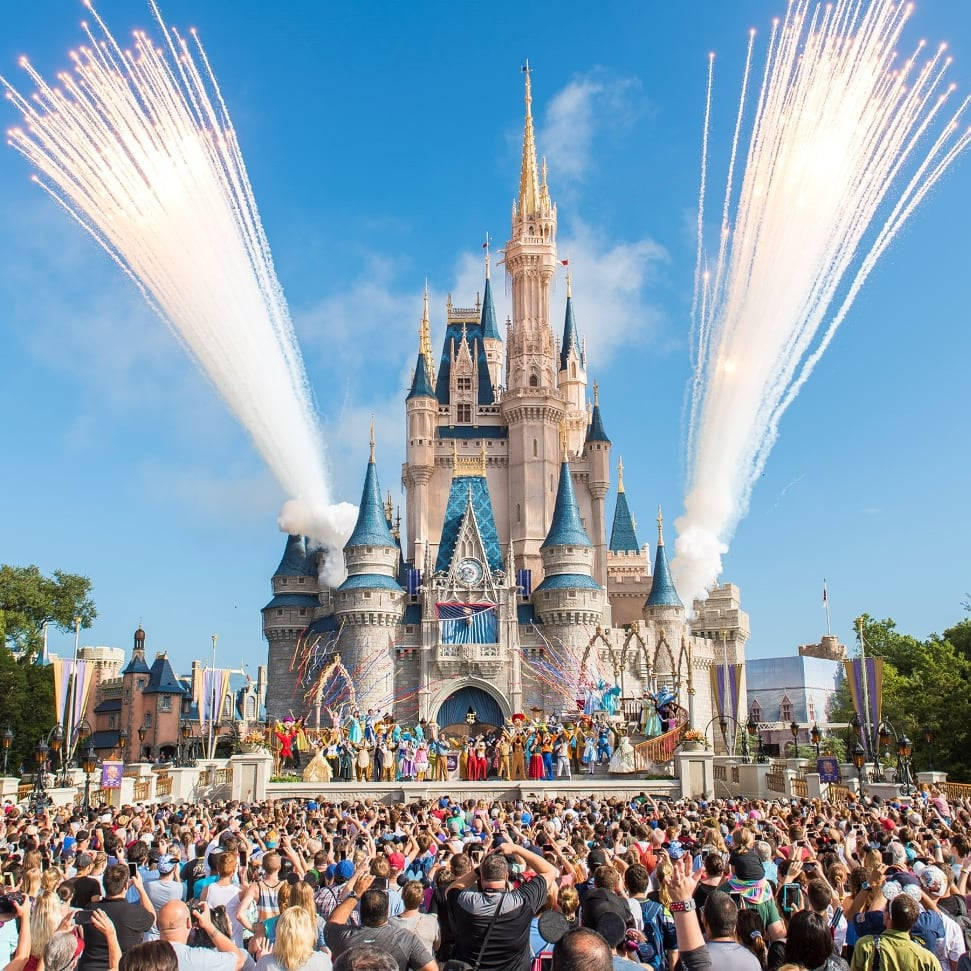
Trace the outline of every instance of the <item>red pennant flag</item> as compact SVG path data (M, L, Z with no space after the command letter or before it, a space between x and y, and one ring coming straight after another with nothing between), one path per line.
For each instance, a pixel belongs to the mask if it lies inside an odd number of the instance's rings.
M563 266L569 265L569 259L565 259L560 261L561 265L565 265Z

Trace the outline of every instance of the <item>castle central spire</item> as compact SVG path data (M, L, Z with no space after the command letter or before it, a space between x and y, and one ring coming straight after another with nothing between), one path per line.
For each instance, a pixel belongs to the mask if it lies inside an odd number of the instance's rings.
M531 88L531 72L528 59L522 69L525 77L525 119L518 210L521 216L538 213L540 201L540 189L537 166L537 160L534 129L531 107L532 103Z

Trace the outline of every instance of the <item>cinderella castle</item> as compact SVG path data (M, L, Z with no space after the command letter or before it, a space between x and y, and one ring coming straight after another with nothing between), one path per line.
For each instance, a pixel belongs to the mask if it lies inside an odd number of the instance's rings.
M557 209L548 189L545 162L538 167L527 70L521 174L504 261L512 292L512 314L502 333L497 325L487 258L483 294L470 309L447 304L444 344L437 365L432 354L427 291L412 384L404 404L407 451L400 477L407 497L404 530L389 501L382 501L373 433L356 526L342 552L347 578L334 589L318 579L325 557L342 554L315 548L303 537L291 535L272 581L273 597L261 613L269 648L266 708L270 718L307 716L309 724L328 724L335 692L362 711L391 712L403 723L500 725L517 712L576 713L578 700L599 687L631 700L662 687L674 691L694 727L704 729L714 710L709 669L743 663L749 628L735 585L718 585L688 618L669 571L659 509L654 554L638 540L618 460L612 522L607 522L613 458L597 385L589 382L581 309L575 309L568 276L565 306L551 307L551 285L557 269ZM342 673L325 682L328 670Z

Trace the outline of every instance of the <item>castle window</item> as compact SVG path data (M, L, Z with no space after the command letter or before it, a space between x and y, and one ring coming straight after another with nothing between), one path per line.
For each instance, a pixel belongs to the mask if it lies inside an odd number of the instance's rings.
M780 706L780 720L788 722L793 719L793 705L787 694L782 699Z
M533 439L532 450L533 456L534 458L538 456L538 443L536 439Z
M552 493L554 490L554 478L552 474L550 476L550 492Z
M251 695L249 695L246 700L245 705L246 718L251 720L256 718L256 699Z
M301 616L305 616L306 612L306 608L299 608L299 615Z
M110 714L108 719L109 725L109 729L114 729L116 726L116 717L114 714Z
M277 616L283 616L283 609L277 609Z
M516 519L517 523L521 523L521 505L517 503L516 508Z
M365 590L363 594L364 598L366 599L370 599L371 597L371 591Z
M458 391L472 391L472 378L468 376L457 377L456 387Z
M530 375L529 382L529 387L538 387L538 376L534 373Z
M160 708L161 711L166 712L171 711L171 695L165 695L162 696Z
M471 424L472 420L472 405L468 403L457 404L457 423Z
M288 578L285 577L281 579L281 585L287 585L289 581L288 582Z
M141 678L139 678L137 682L137 686L139 690L140 690L144 689L145 685L145 679Z
M304 584L305 580L305 578L303 577L299 577L297 581L300 585Z
M577 368L575 362L571 364L571 377L575 379L577 376Z
M151 712L145 712L145 721L144 723L146 728L150 727L152 723L152 716Z

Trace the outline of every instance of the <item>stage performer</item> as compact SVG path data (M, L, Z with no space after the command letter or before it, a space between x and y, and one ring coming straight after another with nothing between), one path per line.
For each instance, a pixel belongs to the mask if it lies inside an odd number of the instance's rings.
M293 735L291 728L293 719L289 717L285 720L283 725L277 724L274 735L280 747L279 752L280 769L289 768L291 764L293 756Z
M602 706L609 716L615 715L617 711L619 703L620 690L619 686L615 685L603 692L602 701Z
M569 754L571 766L571 774L579 774L584 744L584 735L581 727L577 723L570 732L569 747Z
M403 737L404 742L402 759L401 764L401 777L403 781L413 781L416 775L415 758L415 747L409 736L406 733Z
M602 725L599 729L597 743L597 761L608 765L612 754L612 747L610 743L610 733L609 729L606 725Z
M356 782L370 781L371 757L370 750L368 746L362 742L356 754Z
M616 750L610 760L608 771L612 774L628 774L636 771L635 758L635 752L628 736L622 735L618 742Z
M489 767L489 762L487 754L487 748L484 736L479 736L475 746L475 755L477 767L477 781L486 781L488 777Z
M596 757L596 742L594 734L592 732L586 736L582 760L587 769L588 774L593 774L595 769Z
M543 737L541 745L541 749L543 768L543 779L546 781L552 781L554 777L553 773L554 769L553 753L554 749L553 737L547 732Z
M508 781L511 779L511 765L510 760L511 746L509 737L504 730L497 741L496 750L498 762L497 768L499 778Z
M538 734L534 732L527 740L527 752L529 768L529 778L533 780L539 780L543 778L544 773L544 769L542 753L542 741Z
M324 754L326 750L323 745L318 748L303 772L302 778L304 782L325 783L329 783L332 779L332 774L331 767Z
M645 690L640 701L641 710L640 715L640 728L642 733L648 738L652 738L661 734L661 723L657 711L655 699Z
M396 769L397 746L390 732L385 738L384 745L385 754L383 764L381 781L390 782L394 781Z
M571 780L572 776L569 753L570 753L571 736L565 732L560 735L555 744L554 748L554 752L556 759L556 777L558 778L565 774L567 778Z
M418 744L415 753L415 765L416 777L418 781L425 781L428 774L429 766L428 747L423 737Z
M356 745L360 744L363 738L363 732L360 719L360 713L356 708L352 713L345 725L347 731L348 739L352 744Z
M521 732L517 731L514 735L510 746L511 750L511 779L516 780L524 780L526 777L525 766L525 750L523 737Z
M338 744L339 762L339 780L346 782L352 781L353 776L353 769L354 753L352 744L345 738Z
M365 741L369 744L375 743L375 726L377 719L377 715L374 710L369 708L364 720L364 735Z
M331 771L331 779L337 777L339 769L338 733L335 728L331 733L326 748L326 755Z
M448 743L444 737L438 736L431 744L431 750L435 757L435 781L448 781L448 754L450 747Z

